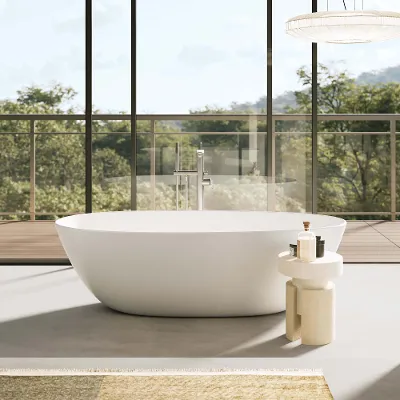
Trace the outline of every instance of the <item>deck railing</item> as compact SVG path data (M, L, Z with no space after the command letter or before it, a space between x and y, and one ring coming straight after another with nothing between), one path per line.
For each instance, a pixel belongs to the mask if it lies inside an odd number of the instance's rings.
M261 121L266 122L266 114L239 114L140 114L135 118L139 121L149 121L150 130L146 132L138 132L138 134L149 135L152 150L156 148L156 138L160 135L232 135L267 134L267 132L257 132L257 122ZM396 215L400 215L396 207L397 200L396 193L396 173L397 169L396 154L396 124L400 119L400 115L394 114L322 114L318 116L318 121L372 121L389 122L389 132L322 132L336 135L385 135L390 136L390 211L362 212L330 212L331 215L369 215L390 216L391 220L396 220ZM85 121L85 114L67 114L47 115L27 114L25 115L0 115L0 121L29 121L30 130L26 132L18 132L18 134L26 134L30 136L29 148L30 170L29 180L30 188L29 212L16 212L0 210L0 216L15 215L29 215L31 220L35 220L36 216L53 215L68 215L75 212L54 212L48 213L36 212L35 198L36 178L36 158L35 139L36 135L63 134L70 134L85 135L85 132L55 132L47 133L35 131L35 125L37 121ZM157 132L155 123L163 121L254 121L249 124L249 131L243 132ZM273 172L272 180L275 176L275 141L276 135L310 133L312 132L276 132L276 123L280 121L311 121L311 114L274 114L273 118L272 141ZM131 116L127 114L94 114L93 121L116 121L131 120ZM150 156L150 173L152 190L154 195L156 163L155 151L151 151ZM312 184L315 191L317 187L317 180L313 179ZM0 132L0 135L14 135L17 133ZM118 134L118 132L110 132L110 134Z

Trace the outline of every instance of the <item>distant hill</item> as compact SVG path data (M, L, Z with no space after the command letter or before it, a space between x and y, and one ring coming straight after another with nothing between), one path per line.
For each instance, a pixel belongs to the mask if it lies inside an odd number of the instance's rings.
M390 67L380 70L362 73L356 78L356 82L362 84L373 84L395 82L400 82L400 66ZM289 91L280 95L273 99L273 112L278 114L281 113L285 113L286 107L296 107L296 99L293 91ZM232 111L239 111L265 112L266 106L266 96L263 96L254 103L249 102L243 103L236 103L232 104Z
M287 106L288 107L296 107L296 101L295 96L293 91L288 91L281 95L280 95L273 99L273 113L284 113ZM232 103L232 111L250 111L258 113L266 112L266 96L262 96L254 103L249 102L243 103Z
M392 82L400 82L400 66L390 67L381 70L362 73L357 79L357 82L367 84L387 83Z

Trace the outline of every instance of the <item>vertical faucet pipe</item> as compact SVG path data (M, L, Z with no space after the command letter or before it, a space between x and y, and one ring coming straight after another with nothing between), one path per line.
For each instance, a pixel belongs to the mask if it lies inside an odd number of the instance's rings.
M189 176L186 175L185 178L185 209L188 210L189 208Z
M203 210L203 189L204 167L204 150L197 150L197 203L197 209L199 210Z
M180 170L180 156L179 152L180 152L179 144L177 141L175 148L175 170L178 171ZM179 192L180 176L176 176L176 210L179 210Z

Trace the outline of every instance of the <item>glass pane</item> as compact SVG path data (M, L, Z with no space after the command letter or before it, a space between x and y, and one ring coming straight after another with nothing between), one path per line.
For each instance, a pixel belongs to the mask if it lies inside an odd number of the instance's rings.
M54 219L63 215L84 212L85 208L85 160L84 135L78 134L50 134L45 133L36 135L36 219Z
M156 203L155 199L154 176L150 177L151 161L151 155L154 149L151 146L151 141L150 136L147 132L148 124L140 124L140 129L138 126L138 131L142 133L137 135L137 157L136 155L137 163L137 206L138 210L152 210L156 209L155 203ZM161 201L161 205L165 202Z
M204 188L204 195L205 209L267 209L267 181L265 177L265 121L257 121L257 117L244 117L240 120L228 121L213 121L211 116L205 116L199 119L182 122L181 133L169 133L167 121L157 124L157 132L155 136L155 152L154 156L157 190L164 193L168 207L156 203L156 208L175 209L178 201L178 209L197 209L197 177L193 176L177 178L173 176L178 150L180 170L197 170L196 150L203 149L205 153L205 169L213 182L213 186ZM149 149L147 159L151 158L151 134L148 139ZM176 190L177 181L179 186L177 199ZM249 126L252 130L249 134Z
M390 166L391 162L390 149L390 135L379 131L374 134L364 134L356 132L365 132L366 125L370 122L353 122L333 121L328 123L320 123L318 147L318 211L326 213L350 213L345 217L367 219L384 217L384 214L379 216L368 215L368 213L390 213ZM352 212L360 214L351 217Z
M285 2L274 1L273 32L273 44L274 48L273 63L273 111L276 115L274 129L275 133L273 139L274 147L273 151L275 159L274 165L276 178L275 197L275 211L308 212L312 211L311 186L312 181L311 168L312 164L311 139L311 117L307 118L299 116L297 120L289 121L284 114L311 114L312 97L311 92L311 65L312 57L311 44L286 35L285 30L285 22L294 15L311 13L311 1L297 2L291 2L290 7Z
M94 13L93 18L93 98L94 108L106 113L118 113L123 112L130 113L131 109L131 7L132 1L122 0L93 0ZM157 27L153 33L159 32Z
M328 183L319 180L319 210L330 212L348 212L360 213L346 216L353 219L376 219L389 218L389 215L374 215L374 213L390 212L390 164L391 156L389 135L363 135L362 132L373 133L389 133L389 123L384 114L398 114L400 110L400 83L398 45L397 39L383 42L347 45L320 44L318 48L319 56L319 85L318 106L321 113L330 114L359 114L359 120L350 122L345 120L326 122L321 130L326 131L329 123L331 132L340 133L320 137L319 166L321 176L327 176ZM400 3L390 0L373 1L364 0L364 9L400 11ZM330 10L344 10L342 2L330 2ZM319 0L319 10L326 10L326 1ZM363 3L355 1L356 9L361 9ZM353 135L341 135L341 132L358 133ZM325 185L325 193L321 190ZM351 1L350 8L354 9Z
M180 114L195 110L218 109L225 113L240 110L265 110L266 78L265 66L266 62L266 0L253 0L249 3L241 0L204 0L200 2L176 0L137 0L138 24L137 74L138 94L138 113L157 113Z
M29 161L30 143L30 135L26 134L0 134L0 214L0 219L28 219L21 214L26 212L29 217L30 193L30 165ZM16 125L3 123L0 130L8 132L13 131L11 125ZM13 215L12 212L20 213Z
M266 117L253 115L266 112L266 2L262 0L251 1L251 5L238 1L223 0L218 2L207 0L200 3L175 0L171 2L138 0L138 109L140 113L169 115L165 120L152 120L147 135L141 135L138 147L138 159L143 174L137 177L139 182L150 185L149 191L141 190L140 197L146 193L146 209L197 209L196 176L175 178L176 147L179 143L179 170L197 170L196 150L202 148L205 152L205 168L214 183L212 187L204 187L205 209L267 209L266 146ZM236 118L223 118L223 114L243 114ZM191 114L190 118L182 118L178 114Z
M93 176L93 211L114 211L129 210L131 206L131 148L130 121L95 121L94 126L93 145L93 162L92 166Z
M276 126L275 145L275 155L276 179L277 183L276 188L276 207L278 211L299 212L311 212L312 208L311 197L311 182L312 178L311 171L311 122L303 120L291 121L277 120Z
M8 56L2 58L2 93L0 109L0 113L13 114L50 113L64 113L74 109L81 109L84 102L84 70L85 60L84 49L85 45L84 24L85 2L81 0L58 1L38 0L33 1L19 0L1 2L0 23L0 37L8 39L2 41L2 52Z
M303 77L305 73L309 73L311 66L311 44L287 35L285 31L285 22L296 15L311 13L312 9L312 0L300 1L291 1L289 7L287 2L274 0L273 5L273 96L273 113L287 113L294 114L311 113L311 104L309 92L311 92L311 88Z
M399 134L400 130L400 121L397 121L396 124L396 142L395 140L396 146L396 167L395 171L396 177L395 182L396 192L395 190L396 202L396 212L400 212L400 159L400 138ZM396 215L396 219L400 219L400 215Z

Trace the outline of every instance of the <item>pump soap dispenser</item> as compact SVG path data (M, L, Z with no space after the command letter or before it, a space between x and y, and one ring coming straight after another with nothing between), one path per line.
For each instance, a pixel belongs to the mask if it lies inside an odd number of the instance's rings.
M316 237L314 233L310 232L310 222L307 221L303 222L304 227L304 231L300 232L298 236L297 244L298 256L302 261L311 262L316 260Z

